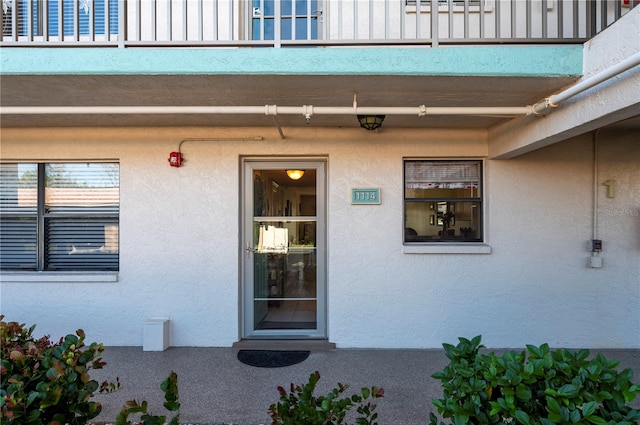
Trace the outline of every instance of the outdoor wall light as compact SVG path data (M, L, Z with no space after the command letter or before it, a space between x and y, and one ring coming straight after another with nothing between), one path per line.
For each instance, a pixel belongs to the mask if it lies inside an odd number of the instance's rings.
M362 128L373 131L381 127L382 123L385 118L385 115L357 115L358 120Z
M305 172L304 170L286 170L286 173L290 179L294 180L298 180L303 177L303 176Z

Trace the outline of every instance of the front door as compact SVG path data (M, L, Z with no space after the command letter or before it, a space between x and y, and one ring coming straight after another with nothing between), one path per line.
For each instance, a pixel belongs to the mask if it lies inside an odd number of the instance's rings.
M247 160L243 162L242 248L243 338L326 338L325 249L325 162L316 160Z

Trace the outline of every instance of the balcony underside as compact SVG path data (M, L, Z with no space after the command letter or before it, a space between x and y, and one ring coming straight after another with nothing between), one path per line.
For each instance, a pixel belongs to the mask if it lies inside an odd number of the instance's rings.
M80 75L76 76L3 76L2 81L2 106L128 106L132 105L153 106L260 106L264 105L295 106L309 105L351 107L356 93L359 106L375 107L460 106L523 106L534 103L574 81L578 77L487 77L439 76L366 76L198 75L109 75L95 76ZM128 114L121 115L97 114L64 114L60 115L4 115L2 121L2 127L83 126L273 126L272 117L266 115L222 114ZM395 115L386 117L384 128L486 128L504 119L500 117L469 116L462 119L458 116L428 116ZM308 125L312 127L358 127L355 116L337 115L313 115ZM303 115L278 115L282 127L306 125Z
M113 49L8 49L3 53L2 106L258 106L271 105L300 107L306 105L351 108L356 94L359 107L522 107L539 101L576 81L582 71L582 50L580 46L506 47L502 46L428 49L263 49L200 50L160 49L151 50ZM3 114L2 127L84 126L273 126L273 118L262 113L250 115L234 114L81 114L25 115ZM506 116L423 116L413 115L387 115L384 128L487 128L503 120ZM358 127L354 114L313 115L308 126L337 127ZM282 127L307 125L301 114L277 116Z

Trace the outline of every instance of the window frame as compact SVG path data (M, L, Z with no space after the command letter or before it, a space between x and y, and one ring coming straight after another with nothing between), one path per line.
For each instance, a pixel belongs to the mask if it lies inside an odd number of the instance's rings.
M402 194L403 206L402 231L403 253L471 253L487 254L491 252L491 247L487 244L486 197L486 162L483 158L471 157L467 158L431 157L403 157L402 162ZM479 211L478 228L481 237L470 239L449 239L445 238L429 240L407 240L406 230L407 226L407 204L412 202L423 203L452 202L479 202ZM478 191L477 197L444 199L444 197L422 198L413 198L407 197L407 165L410 162L474 163L479 164Z
M13 212L1 214L9 218L36 217L35 265L31 268L2 268L2 281L21 281L30 280L29 276L35 273L39 275L46 274L50 276L37 281L60 281L60 279L74 281L115 281L120 268L120 162L116 160L54 160L48 161L36 160L28 161L2 161L2 164L34 164L36 169L36 199L35 214L31 212ZM112 164L117 165L117 200L117 206L114 211L103 211L97 212L83 210L68 212L55 212L47 211L47 187L47 181L46 166L53 164ZM115 222L117 226L115 240L117 247L116 251L109 254L115 255L115 261L111 260L107 266L100 266L100 262L90 262L88 267L70 267L50 266L47 262L47 246L58 238L47 235L51 223L69 221L96 225L101 220ZM113 240L105 240L104 244L113 244ZM80 200L85 202L89 199L84 197Z

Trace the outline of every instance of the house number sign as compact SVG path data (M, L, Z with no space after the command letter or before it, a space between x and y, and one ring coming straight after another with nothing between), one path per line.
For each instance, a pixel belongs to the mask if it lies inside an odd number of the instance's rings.
M352 188L352 205L377 205L381 203L380 192L380 188Z

